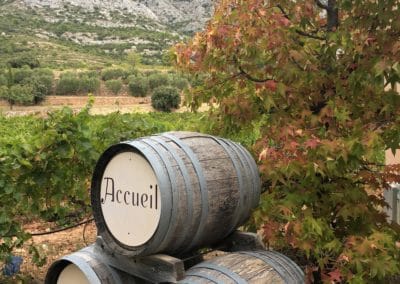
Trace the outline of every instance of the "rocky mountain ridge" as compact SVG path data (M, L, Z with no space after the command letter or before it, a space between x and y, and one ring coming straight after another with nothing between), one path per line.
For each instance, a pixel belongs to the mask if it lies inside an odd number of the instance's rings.
M15 56L15 49L25 50L28 42L31 46L29 53L41 54L42 58L54 65L58 62L65 62L67 56L61 55L66 52L81 52L115 60L125 60L129 54L138 54L141 58L141 62L146 65L167 64L169 56L168 51L171 46L192 36L193 32L202 30L213 12L213 8L216 0L0 0L0 63L7 60L7 56ZM50 52L46 49L56 45L63 46L64 52L59 49ZM2 58L1 54L2 50L7 51ZM32 49L32 45L36 45L36 49Z
M30 8L34 10L52 10L56 12L56 16L49 20L58 21L57 17L63 14L72 7L85 13L97 13L103 24L116 25L115 17L111 17L112 14L119 14L123 16L130 16L135 19L140 18L161 26L174 27L179 31L190 32L200 30L211 16L213 9L213 0L82 0L19 0L14 2L20 6ZM117 25L124 25L124 21L120 21Z

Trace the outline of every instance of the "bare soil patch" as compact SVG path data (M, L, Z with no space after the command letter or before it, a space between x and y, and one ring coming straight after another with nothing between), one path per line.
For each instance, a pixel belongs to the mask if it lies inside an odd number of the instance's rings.
M79 111L87 105L89 98L85 96L50 96L42 103L35 106L14 106L11 110L6 101L0 101L0 112L7 116L24 115L36 114L43 115L50 111L60 109L67 106L71 108L75 111ZM91 110L91 114L106 114L118 111L122 113L137 112L148 112L153 111L151 104L151 97L139 97L117 96L95 96L93 106Z
M20 268L20 273L18 276L10 277L5 277L0 274L0 283L30 283L34 284L39 283L44 283L45 276L49 267L55 260L79 250L95 242L97 230L93 221L86 224L60 232L39 236L34 236L20 248L14 250L13 255L23 257L23 262ZM52 231L57 225L49 223L44 223L39 221L35 221L23 226L26 230L32 233L45 232ZM47 261L43 266L39 267L33 263L32 256L29 252L30 245L35 245L40 254L47 257Z

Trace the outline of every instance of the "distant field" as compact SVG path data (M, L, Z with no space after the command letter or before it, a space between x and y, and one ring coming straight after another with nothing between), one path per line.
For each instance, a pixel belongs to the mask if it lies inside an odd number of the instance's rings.
M83 108L88 103L88 98L84 96L49 96L44 102L39 105L33 106L14 106L12 111L6 102L0 100L0 111L5 115L17 115L40 114L44 115L49 111L62 108L62 107L67 106L77 111ZM102 97L96 97L94 104L91 110L91 113L96 114L106 114L118 111L123 113L138 112L148 112L153 110L151 106L149 97L140 98L123 96L106 96Z

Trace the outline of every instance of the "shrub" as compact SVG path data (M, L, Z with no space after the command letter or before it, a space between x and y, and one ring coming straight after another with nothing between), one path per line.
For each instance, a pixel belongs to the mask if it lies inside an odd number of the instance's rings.
M128 68L126 72L126 76L123 78L125 83L127 83L134 77L143 76L143 74L136 69L134 68Z
M45 75L46 76L52 76L53 78L53 71L51 69L45 68L37 68L39 69L34 69L34 74L37 76Z
M45 96L47 96L51 94L53 85L54 79L53 75L36 75L38 76L34 76L35 81L37 81L44 86L43 92Z
M132 51L127 54L127 60L130 65L134 66L134 67L139 65L141 62L141 56L140 54L133 51Z
M0 99L2 99L7 100L8 92L9 91L7 86L0 86Z
M189 81L185 78L179 77L176 75L175 76L171 78L171 83L170 81L171 86L173 86L179 89L179 90L183 90L184 89L189 85Z
M44 99L44 97L51 94L53 85L53 75L51 70L45 69L31 69L26 66L24 68L14 69L8 68L8 74L0 74L0 85L7 86L7 94L4 94L4 88L2 97L6 99L12 104L17 103L38 103ZM29 93L29 96L22 93ZM15 88L11 88L15 86Z
M180 100L181 102L179 91L177 88L169 86L164 86L156 89L153 94L151 98L151 103L153 108L160 111L169 112L174 108L179 108Z
M6 86L8 82L8 81L5 75L1 74L0 75L0 86Z
M15 104L29 104L33 102L34 101L33 90L31 86L25 85L14 85L9 88L5 87L1 87L0 96L4 99L8 101L11 107Z
M53 83L53 76L45 75L40 75L36 76L33 76L23 81L24 85L30 86L32 89L33 98L33 102L36 104L44 100L45 96L47 96L51 94Z
M140 75L129 75L126 80L126 82L128 85L130 81L134 80L138 77L144 77Z
M10 59L7 63L13 68L20 68L24 66L28 66L31 68L36 68L40 66L40 63L38 59L32 55L30 54L22 54L24 55Z
M102 71L101 76L102 80L107 81L113 79L126 78L128 74L127 73L124 69L120 68L107 68Z
M63 74L57 84L56 89L56 95L66 95L70 94L75 95L79 93L93 93L99 90L100 86L100 80L94 77L90 77L86 75L79 74L80 77L76 74L69 72Z
M143 74L148 77L151 75L155 74L159 74L160 72L156 70L146 70L142 72L144 73Z
M98 91L100 87L100 81L99 79L92 77L84 76L77 80L79 80L79 90L77 90L81 93L93 93Z
M148 92L149 88L148 80L144 77L135 77L130 81L128 85L129 91L132 96L138 97L142 97L146 96L147 92Z
M13 74L13 84L19 84L31 77L32 77L33 73L32 69L26 66L25 66L22 68L14 69L12 70Z
M112 93L116 95L120 92L122 88L122 84L121 80L109 80L105 82L106 88L112 92Z
M77 77L71 76L62 76L58 82L56 88L56 94L59 95L77 94L79 92L80 86L80 81Z
M79 73L80 76L84 76L93 78L97 78L99 77L99 73L98 72L94 70L89 70L91 71L87 71Z
M169 83L169 77L167 74L159 73L156 73L149 75L148 80L150 89L153 90L159 87L163 86L167 86Z

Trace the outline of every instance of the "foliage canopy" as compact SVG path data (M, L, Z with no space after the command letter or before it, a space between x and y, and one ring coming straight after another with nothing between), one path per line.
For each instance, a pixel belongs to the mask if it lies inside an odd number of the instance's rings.
M190 90L188 101L193 109L206 102L214 106L212 114L220 131L231 133L252 125L257 125L258 142L254 145L266 189L252 224L263 232L265 241L275 248L290 249L306 259L307 280L311 282L340 282L359 283L380 281L386 277L400 272L399 251L396 246L400 231L398 226L388 223L382 211L384 204L382 191L390 182L399 181L398 166L383 167L383 150L400 148L400 97L395 88L400 81L400 24L399 20L400 2L393 0L366 1L306 0L302 1L222 0L216 9L214 17L203 32L196 34L190 42L175 46L176 63L179 68L203 79L204 83Z

